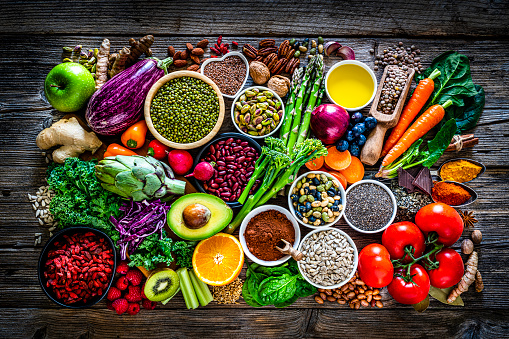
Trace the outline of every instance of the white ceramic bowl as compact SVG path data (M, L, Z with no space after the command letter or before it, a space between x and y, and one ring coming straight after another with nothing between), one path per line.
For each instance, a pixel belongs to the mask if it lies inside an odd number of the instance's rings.
M339 187L340 193L343 208L340 212L340 215L336 217L333 221L320 226L316 226L304 223L301 219L297 217L295 213L295 209L292 203L291 198L292 193L298 181L299 181L306 176L311 173L318 174L324 174L329 178L337 180L334 176L326 172L320 171L311 171L303 174L296 179L291 186L288 197L288 202L289 208L294 218L302 225L309 228L316 229L324 229L325 227L329 227L333 225L340 220L344 213L346 205L346 194L344 188L340 183Z
M366 179L367 180L362 180L355 183L350 186L346 191L346 195L348 195L349 191L356 186L363 184L370 183L377 185L383 188L390 196L391 200L393 204L393 212L391 217L387 224L383 227L377 230L369 231L358 228L349 221L347 217L345 211L344 217L347 224L355 230L362 233L371 234L382 232L390 225L391 225L394 220L396 216L397 210L397 203L395 197L393 193L386 185L379 181Z
M240 227L239 234L239 238L244 252L250 260L260 265L267 266L275 266L283 263L290 259L291 255L287 255L280 259L275 261L268 261L262 260L254 256L248 249L244 235L247 226L250 220L256 215L262 212L270 210L275 210L284 214L291 222L294 228L295 232L295 241L293 245L293 248L297 249L300 241L301 232L299 226L293 217L288 210L279 206L275 205L264 205L255 209L248 214L244 219Z
M231 108L231 116L233 124L237 130L241 133L250 137L254 139L262 139L272 135L279 129L282 123L283 118L281 118L278 124L274 130L270 133L262 136L254 136L249 134L242 131L235 121L235 115L234 117L235 108L235 104L243 93L248 90L255 88L259 89L261 91L268 91L274 94L274 97L281 102L281 106L280 110L285 110L283 101L280 96L273 91L266 87L262 86L253 86L240 91L239 91L236 96L232 103Z
M298 267L301 274L307 282L314 286L318 288L327 289L333 289L338 288L346 284L354 275L357 270L358 262L358 250L355 244L349 235L343 231L339 229L330 227L323 228L323 225L322 228L312 231L305 236L302 240L299 246L298 250L302 253L302 247L306 240L308 238L314 234L317 233L330 230L334 230L338 232L344 236L353 248L354 254L353 268L349 275L345 280L340 283L333 285L329 286L325 286L317 284L311 281L307 276L301 269L301 263L304 264L306 258L298 262Z
M376 94L377 90L377 80L375 75L371 68L364 63L356 60L344 60L338 62L332 66L329 70L326 75L325 84L325 88L328 99L333 103L346 109L347 111L352 112L361 110L372 102ZM335 102L331 97L329 93L327 84L328 84L329 77L333 70L337 69L336 68L347 64L352 64L357 65L361 67L367 71L370 75L373 81L373 92L371 98L363 105L358 107L350 108L345 107Z
M200 69L200 73L204 75L204 70L205 66L212 62L217 62L222 61L226 58L230 56L237 56L241 58L245 64L246 66L246 73L245 78L241 86L235 95L230 95L224 94L222 93L223 97L229 98L230 99L234 99L236 95L240 92L241 92L247 81L249 74L249 64L247 60L243 54L239 52L229 52L222 57L220 58L209 58L203 62Z

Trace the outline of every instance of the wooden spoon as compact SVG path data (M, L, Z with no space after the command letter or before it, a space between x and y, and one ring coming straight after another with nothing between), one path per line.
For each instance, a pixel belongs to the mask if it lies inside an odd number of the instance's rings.
M275 246L276 250L277 249L284 254L293 256L291 257L297 261L298 261L302 260L304 256L301 252L293 248L293 246L287 241L283 239L280 241L286 245L282 248Z

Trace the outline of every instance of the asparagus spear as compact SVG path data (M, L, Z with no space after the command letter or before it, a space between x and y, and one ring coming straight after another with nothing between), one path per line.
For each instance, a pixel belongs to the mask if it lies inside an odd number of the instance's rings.
M321 105L325 91L325 77L326 76L322 77L322 81L320 85L320 88L316 104L315 106L317 106Z
M303 73L305 68L301 67L294 71L292 79L291 88L291 93L289 99L285 108L285 113L283 121L283 124L280 129L280 137L284 142L286 146L292 123L293 117L295 114L295 103L297 92L299 91Z

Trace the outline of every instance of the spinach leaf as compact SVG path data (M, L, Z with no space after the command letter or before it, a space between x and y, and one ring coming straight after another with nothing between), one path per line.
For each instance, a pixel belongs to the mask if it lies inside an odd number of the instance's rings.
M291 273L295 275L300 274L298 267L297 261L296 261L292 258L290 258L288 262L288 268L291 272Z
M485 93L483 87L479 85L475 85L476 91L477 89L477 94L464 100L465 106L461 107L451 106L446 111L446 119L455 118L457 127L457 131L456 134L460 134L475 127L480 117L484 107L485 103Z
M284 267L269 267L261 266L254 270L258 273L262 273L268 276L280 276L284 274L287 274L292 275L291 271L288 268Z
M464 99L477 95L477 91L472 80L470 71L469 58L454 51L448 51L434 59L430 67L425 70L422 74L416 74L414 79L418 82L427 77L432 73L434 69L438 69L441 73L435 80L435 88L426 107L436 104L443 104L449 99L453 101L453 105L461 107L465 106Z
M250 285L254 279L253 276L249 276L251 277L246 278L242 288L242 295L245 302L249 305L253 307L261 307L264 305L262 305L256 301L253 295L249 290L250 289Z
M295 296L297 296L297 298L310 296L311 295L315 294L317 291L316 287L315 287L309 283L301 276L300 275L296 282L296 289Z
M263 302L259 295L260 287L261 282L265 280L267 276L263 274L259 274L253 273L249 276L250 282L248 285L248 290L254 301L262 306L270 304Z
M281 303L293 297L296 291L296 281L299 276L293 276L289 274L284 274L281 276L272 276L267 278L262 281L259 287L259 296L263 304L272 304Z
M296 294L289 299L283 302L279 303L275 303L274 306L277 308L283 308L288 306L292 304L296 301L298 300L299 296Z
M441 156L450 143L452 139L456 132L456 121L452 118L446 122L436 135L432 140L428 141L428 149L429 155L426 160L421 164L424 166L430 168Z

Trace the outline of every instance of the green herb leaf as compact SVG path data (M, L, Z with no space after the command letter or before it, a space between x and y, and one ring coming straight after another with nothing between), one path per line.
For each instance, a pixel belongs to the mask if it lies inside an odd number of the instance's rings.
M296 290L295 295L300 298L309 296L315 294L317 291L316 287L315 287L309 283L301 276L300 275L296 282Z
M422 301L416 304L414 304L412 305L415 310L420 313L424 312L429 306L430 303L429 296L428 294L425 299Z
M259 294L260 298L264 304L273 304L280 303L284 302L293 297L296 291L296 281L299 276L292 276L288 274L284 274L278 277L272 276L267 278L262 281L259 287Z
M428 141L428 148L429 156L426 158L428 159L421 164L424 166L430 168L441 156L450 143L452 139L456 132L456 121L453 119L451 119L445 123L436 135L432 140Z
M449 305L460 306L464 306L464 302L459 295L454 302L450 303L447 302L447 298L454 287L452 287L444 289L439 289L432 286L431 285L429 295L439 301L445 304Z
M464 99L465 106L463 107L452 106L446 109L446 119L455 118L457 126L457 134L460 134L475 127L482 113L485 103L485 93L483 87L479 85L475 85L477 92L475 96Z
M251 288L249 287L254 278L252 276L248 277L247 277L243 285L242 290L242 295L245 302L249 305L253 307L261 307L264 306L257 302L249 290Z

